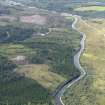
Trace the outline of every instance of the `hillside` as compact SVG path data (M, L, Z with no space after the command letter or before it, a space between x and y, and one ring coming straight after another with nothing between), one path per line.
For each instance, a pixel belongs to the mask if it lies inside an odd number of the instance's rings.
M104 105L105 90L104 65L105 58L104 53L104 46L105 42L104 38L105 28L105 0L44 0L1 0L0 3L0 105L55 105L55 101L54 99L58 91L62 91L58 88L62 88L62 85L66 83L73 84L68 88L63 87L65 91L62 97L62 101L63 101L65 105ZM84 32L86 35L85 50L83 54L81 55L80 62L87 74L82 80L76 82L76 85L71 83L81 75L79 70L74 66L74 56L80 49L80 43L82 36L79 32ZM77 22L76 27L78 31L73 30L73 26L74 18L69 14L78 15L82 17Z
M14 4L10 4L6 2L5 3L1 2L0 13L0 55L3 56L11 62L11 67L12 63L17 66L12 68L7 65L8 69L0 67L1 72L0 75L4 77L0 78L1 82L0 89L0 104L17 105L31 104L34 105L54 105L53 94L53 93L60 84L64 81L68 79L68 78L72 80L74 78L78 77L80 74L73 64L73 57L75 53L79 48L80 34L73 30L72 30L71 26L74 19L71 17L65 17L60 15L62 14L48 11L37 8L36 7L30 8L26 6L18 6L13 3L15 2L11 2ZM4 72L6 69L5 76L3 76ZM2 58L0 62L4 63Z

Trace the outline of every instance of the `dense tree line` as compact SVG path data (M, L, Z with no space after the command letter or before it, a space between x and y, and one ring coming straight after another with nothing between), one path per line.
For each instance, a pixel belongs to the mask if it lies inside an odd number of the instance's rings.
M16 67L17 67L16 64L15 64L10 60L6 57L1 55L0 56L0 82L6 81L8 78L9 80L12 75L11 74Z

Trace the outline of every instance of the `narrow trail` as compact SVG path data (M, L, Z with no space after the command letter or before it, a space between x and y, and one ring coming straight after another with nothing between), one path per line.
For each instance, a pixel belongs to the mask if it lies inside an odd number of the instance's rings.
M81 75L77 78L72 81L67 80L70 81L66 83L65 81L64 84L62 88L58 90L58 92L55 97L55 101L56 105L65 105L62 100L62 97L67 88L69 88L74 84L78 82L85 77L86 73L82 66L81 67L80 61L80 57L83 52L85 48L85 41L86 37L85 33L81 32L80 33L76 27L76 23L77 25L78 19L82 18L80 16L69 14L73 17L74 17L75 20L74 21L72 25L72 29L76 30L77 31L83 36L80 42L81 47L79 51L74 55L74 64L76 68L80 71Z

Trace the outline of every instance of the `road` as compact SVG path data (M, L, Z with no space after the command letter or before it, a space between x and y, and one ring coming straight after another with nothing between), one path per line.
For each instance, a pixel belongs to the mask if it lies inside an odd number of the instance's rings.
M80 42L81 47L79 51L75 54L74 59L74 64L77 69L81 72L81 75L77 78L72 81L67 80L69 81L66 82L65 80L63 87L59 89L55 97L55 101L56 105L65 105L62 100L62 97L67 88L69 88L74 84L78 82L85 77L86 73L82 66L81 67L80 61L80 57L83 52L85 48L85 41L86 37L85 33L81 32L78 31L76 27L76 23L78 22L78 18L79 19L82 17L75 15L73 15L69 14L73 17L74 17L75 20L74 21L72 25L72 28L77 31L81 34L82 34L83 37L82 38Z

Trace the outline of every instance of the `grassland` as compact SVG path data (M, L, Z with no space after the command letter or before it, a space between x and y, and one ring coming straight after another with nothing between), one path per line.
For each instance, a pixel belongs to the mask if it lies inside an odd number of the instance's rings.
M81 63L85 70L86 70L87 74L87 75L84 79L79 82L75 84L69 89L66 91L63 98L66 105L105 105L105 71L105 53L104 55L105 49L105 30L105 24L103 23L100 24L96 22L94 22L87 20L79 20L77 26L78 30L84 32L86 35L87 36L86 41L86 46L85 51L81 57Z
M88 6L84 7L80 7L75 9L75 11L101 11L99 12L104 11L105 11L105 7L103 6Z
M26 77L36 81L45 88L50 90L53 91L54 91L54 90L59 84L60 83L66 79L64 78L60 75L53 72L49 71L49 69L48 65L42 64L36 64L38 65L32 64L34 65L30 64L32 65L28 65L20 66L17 71L17 72L21 74L22 74L23 72Z

